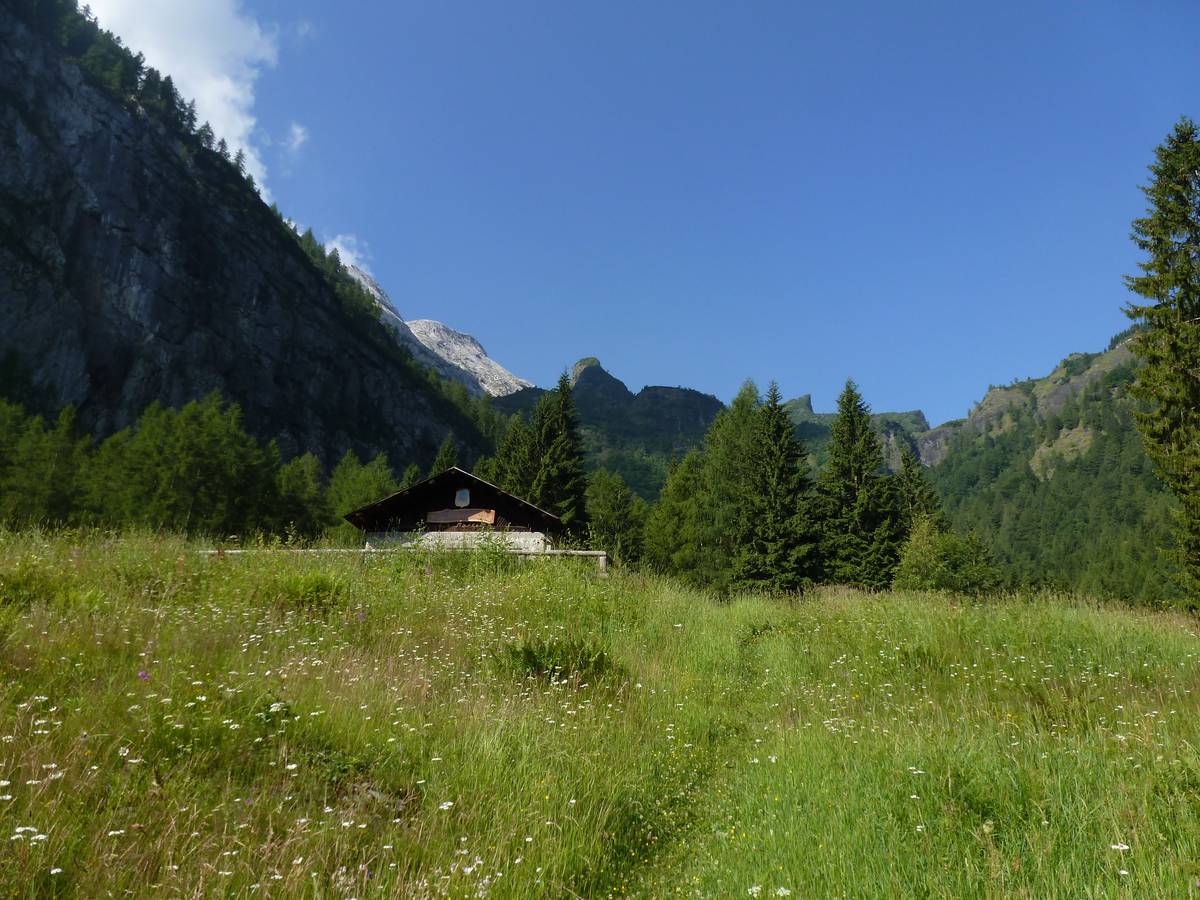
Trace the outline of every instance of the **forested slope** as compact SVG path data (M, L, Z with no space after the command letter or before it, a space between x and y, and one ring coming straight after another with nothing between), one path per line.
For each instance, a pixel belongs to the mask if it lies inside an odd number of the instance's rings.
M1117 341L1102 354L1076 354L1063 361L1050 376L992 390L948 440L944 459L929 471L943 497L949 519L960 530L974 529L1005 567L1011 582L1057 585L1091 594L1154 602L1178 599L1179 591L1162 548L1170 546L1170 498L1149 464L1133 419L1135 404L1128 392L1138 363Z

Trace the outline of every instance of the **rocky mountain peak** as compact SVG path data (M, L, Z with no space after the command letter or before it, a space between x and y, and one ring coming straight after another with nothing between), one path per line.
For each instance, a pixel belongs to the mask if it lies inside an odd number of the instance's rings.
M602 371L604 371L598 358L593 356L585 357L577 361L572 368L570 379L572 387L577 383L581 374L586 370L593 367L599 368Z
M408 327L424 347L447 363L467 373L483 392L491 396L504 396L532 386L530 382L514 375L490 357L477 339L470 335L456 330L438 321L420 319L407 321Z
M435 370L444 377L464 384L471 393L477 395L503 396L531 386L529 382L514 375L490 357L477 339L437 321L425 319L405 321L384 289L370 273L356 265L348 264L346 269L378 303L380 319L420 363Z

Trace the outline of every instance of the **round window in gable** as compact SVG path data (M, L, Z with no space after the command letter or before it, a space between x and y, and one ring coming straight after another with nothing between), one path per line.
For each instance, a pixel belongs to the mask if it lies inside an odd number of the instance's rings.
M470 502L470 494L469 489L464 488L456 491L454 499L455 506L459 508L463 508L468 506Z

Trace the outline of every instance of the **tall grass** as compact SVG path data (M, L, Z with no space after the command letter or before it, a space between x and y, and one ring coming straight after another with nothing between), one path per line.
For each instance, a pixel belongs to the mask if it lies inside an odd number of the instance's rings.
M1200 760L1195 755L1200 644L1192 620L1047 598L968 604L937 596L828 591L799 602L747 597L721 604L659 580L618 574L605 580L566 559L522 563L500 555L252 553L212 558L174 537L0 534L0 894L19 896L602 896L606 895L785 896L1186 896L1200 871Z

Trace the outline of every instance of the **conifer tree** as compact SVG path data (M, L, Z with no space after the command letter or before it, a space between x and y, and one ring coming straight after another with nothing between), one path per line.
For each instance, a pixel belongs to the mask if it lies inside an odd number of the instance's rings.
M353 451L347 451L332 471L326 491L326 499L337 523L330 532L334 537L347 542L357 541L360 536L359 531L341 518L348 512L388 496L396 491L398 487L385 455L381 453L364 465Z
M458 465L458 448L453 433L448 433L439 448L428 475L432 476L454 466Z
M92 470L90 501L104 520L116 523L136 522L148 525L217 536L242 535L270 524L263 511L276 509L278 458L275 448L264 449L244 428L240 406L225 403L215 391L202 400L190 402L177 412L152 403L133 428L117 433L103 443Z
M643 558L652 569L663 574L677 575L689 583L703 585L700 562L705 555L705 549L696 538L694 524L698 517L697 509L704 461L700 450L693 450L670 468L658 500L649 510L643 532Z
M607 551L612 559L620 565L635 562L641 554L646 508L645 501L633 494L620 475L603 469L591 472L588 480L587 495L590 540L593 548Z
M497 485L518 497L528 498L532 495L533 484L537 474L537 463L533 454L533 434L520 414L514 414L509 420L505 431L497 447L495 469Z
M759 435L759 393L753 381L746 381L727 409L717 415L703 441L699 486L685 526L686 538L699 549L693 579L724 593L731 587L734 555L744 531L752 494L751 465Z
M941 528L946 527L939 496L912 450L905 443L901 451L901 468L896 478L902 530L906 536L911 530L915 521L920 517L925 518L936 527Z
M411 463L405 469L398 485L398 489L404 489L410 487L418 482L421 478L421 470L417 464Z
M320 461L310 452L289 461L280 467L277 475L278 495L277 527L284 532L294 531L303 537L315 537L331 524L332 517L322 486L322 471Z
M883 461L882 448L872 426L869 408L852 380L848 380L838 402L838 413L832 425L828 461L819 482L824 524L823 554L828 577L833 581L870 587L882 587L888 585L898 554L901 535L897 526L897 502L888 477L882 473Z
M813 520L806 460L795 435L795 428L782 404L778 385L772 381L763 404L757 410L757 429L747 465L747 480L743 514L737 530L738 542L732 552L732 579L735 587L796 593L810 586L818 575L820 534Z
M0 404L6 408L5 429L9 434L0 438L7 446L0 449L4 459L0 460L0 521L23 525L62 525L78 522L83 489L82 475L87 459L88 440L75 434L75 413L72 407L65 408L52 427L47 428L40 416L26 417L18 405Z
M538 469L530 493L530 502L560 517L569 532L582 536L586 527L586 479L583 466L583 447L569 380L564 371L555 389L542 396L535 407L531 426L533 455Z
M1179 500L1176 530L1179 562L1193 592L1200 591L1200 134L1195 123L1184 117L1156 152L1151 181L1143 190L1150 203L1146 216L1133 221L1133 241L1147 256L1139 265L1143 274L1127 278L1127 286L1143 300L1130 303L1126 314L1145 325L1131 340L1133 350L1143 362L1131 392L1148 406L1136 419L1147 452L1165 483Z

